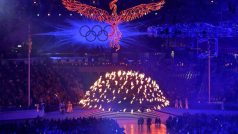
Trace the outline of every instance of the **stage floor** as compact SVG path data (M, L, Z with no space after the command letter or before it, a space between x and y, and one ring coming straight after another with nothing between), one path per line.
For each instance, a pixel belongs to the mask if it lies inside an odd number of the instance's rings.
M88 110L77 108L76 107L72 113L65 113L63 114L57 111L53 112L46 113L40 112L36 112L36 110L28 110L16 111L0 112L0 120L3 121L27 119L31 119L36 118L39 116L46 119L58 119L73 118L86 117L90 117L92 116L98 118L111 118L117 120L117 121L121 127L125 128L125 130L126 134L166 134L166 129L165 122L169 116L181 115L185 113L195 114L199 113L206 114L211 114L232 115L238 115L238 111L210 110L189 110L170 108L166 108L159 111L155 111L146 113L133 113L133 114L126 112L108 112L97 110ZM148 118L152 118L152 122L154 123L154 119L157 117L161 118L163 124L160 126L155 126L153 123L149 132L148 129L146 125L145 125L141 128L138 127L137 123L137 119L139 118L142 117L146 120Z

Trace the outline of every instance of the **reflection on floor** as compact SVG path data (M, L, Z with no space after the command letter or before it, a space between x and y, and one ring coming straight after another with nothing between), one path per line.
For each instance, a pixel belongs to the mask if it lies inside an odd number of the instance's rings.
M137 121L134 119L118 119L117 122L118 120L119 125L125 129L125 133L128 134L166 134L166 126L163 124L162 124L159 126L158 126L154 124L151 125L150 129L146 127L148 126L145 124L141 127L140 127L137 125Z

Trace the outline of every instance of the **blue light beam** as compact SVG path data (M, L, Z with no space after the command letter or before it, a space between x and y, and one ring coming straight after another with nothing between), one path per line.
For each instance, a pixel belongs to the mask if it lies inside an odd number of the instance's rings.
M57 48L66 45L76 45L85 46L91 48L99 47L109 48L109 43L108 34L109 34L111 30L111 26L105 23L96 22L92 21L84 20L67 20L66 23L68 25L60 26L52 26L55 30L55 31L43 33L36 34L34 35L41 36L52 36L57 40L53 42L52 41L49 47L52 48ZM142 26L144 25L142 24L125 23L125 24L118 25L123 35L121 40L120 43L121 46L126 47L140 44L140 38L137 37L144 35L147 35L146 31L142 32L138 29Z

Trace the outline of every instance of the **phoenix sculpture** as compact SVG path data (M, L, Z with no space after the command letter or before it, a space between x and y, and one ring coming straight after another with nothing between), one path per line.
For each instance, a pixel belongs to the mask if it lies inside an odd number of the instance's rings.
M165 2L166 1L162 0L159 2L155 2L147 4L141 4L137 6L121 11L118 15L117 11L117 7L116 2L117 4L118 0L113 0L109 3L109 7L112 12L111 14L106 11L107 10L100 9L96 7L81 3L80 1L72 0L62 0L63 5L70 11L73 11L78 13L90 19L96 20L96 21L108 23L111 27L111 31L108 35L111 48L116 48L116 52L117 51L121 48L120 47L119 43L122 37L122 34L119 29L119 24L131 21L142 17L153 11L156 11L161 9L165 3Z

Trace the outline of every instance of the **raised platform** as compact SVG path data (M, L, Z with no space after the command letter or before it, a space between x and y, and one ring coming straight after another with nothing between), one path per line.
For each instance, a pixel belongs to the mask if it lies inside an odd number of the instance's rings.
M238 115L238 111L234 111L216 110L192 110L169 108L165 108L159 111L146 112L142 113L136 112L132 114L133 113L125 112L114 112L102 111L94 109L87 110L85 109L75 108L73 112L69 114L68 113L62 114L57 111L54 112L44 113L41 111L37 112L36 110L22 110L14 111L0 112L0 120L11 120L28 119L32 119L38 117L38 116L43 118L50 119L56 119L71 118L88 117L92 116L98 118L102 118L123 119L136 119L140 117L147 118L153 118L158 117L158 116L162 118L162 121L164 121L170 116L172 116L181 115L185 113L196 114L211 114L232 115Z

